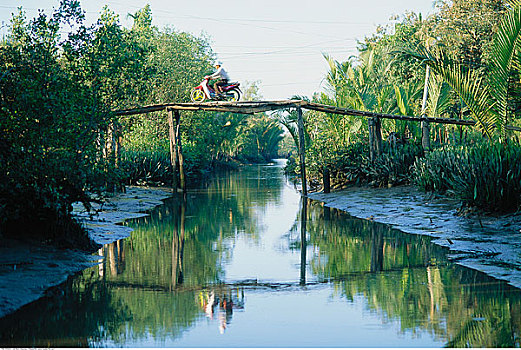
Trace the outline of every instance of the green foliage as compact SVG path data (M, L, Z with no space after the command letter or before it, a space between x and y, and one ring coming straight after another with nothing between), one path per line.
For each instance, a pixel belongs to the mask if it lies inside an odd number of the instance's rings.
M277 157L278 153L278 147L280 142L283 138L283 131L276 122L264 115L256 116L248 120L247 127L243 136L243 145L241 151L238 155L238 159L244 159L248 161L259 162L265 162Z
M444 193L454 196L468 205L473 206L489 211L517 211L521 203L521 148L515 143L501 144L491 144L483 142L469 146L443 147L428 154L425 159L419 159L414 166L414 176L416 184L423 190Z
M441 0L436 3L438 13L426 22L423 31L431 37L436 38L441 41L449 57L463 65L469 68L476 69L481 67L487 63L490 57L490 47L492 44L492 38L498 30L498 26L505 12L512 2L507 0Z
M330 172L332 186L340 187L348 185L354 185L369 184L373 186L384 187L409 183L411 179L411 168L417 158L423 156L423 151L420 144L399 144L392 146L386 144L384 148L384 152L372 162L369 157L368 143L357 142L349 145L349 146L325 153L319 153L316 148L311 148L307 154L307 163L310 181L320 182L324 167L328 168Z
M212 70L213 54L208 39L168 28L161 30L153 26L151 9L148 5L129 16L135 20L131 29L121 27L118 15L105 6L97 22L90 26L83 25L84 15L77 0L62 0L59 8L49 17L42 12L29 22L22 11L13 17L8 37L0 46L0 215L0 234L16 235L20 231L34 232L43 239L55 239L67 232L76 232L69 237L81 236L88 241L83 229L70 218L71 203L80 200L88 207L90 199L86 192L112 191L124 183L142 183L169 184L172 178L170 162L166 116L159 114L117 118L110 111L149 104L188 101L190 89ZM250 158L267 159L276 156L282 130L265 116L248 119L241 115L206 113L183 113L181 129L185 160L184 166L187 176L201 175L216 164ZM64 40L59 33L65 23L74 29ZM34 227L42 227L45 232L41 233ZM23 221L25 226L16 226Z
M326 77L328 90L326 94L315 95L316 102L360 110L403 115L421 115L421 93L424 82L426 62L436 74L428 80L429 92L425 113L432 117L473 118L477 123L478 133L459 128L459 138L453 133L451 143L471 142L483 133L490 139L508 140L505 127L506 123L518 124L519 104L519 37L521 21L521 8L518 3L498 0L468 1L437 1L439 12L425 20L414 14L407 14L391 27L379 28L375 34L360 44L359 55L344 62L339 62L326 55L329 71ZM320 114L316 114L306 126L312 140L307 153L311 181L319 181L324 167L328 166L335 184L367 182L381 186L406 182L411 178L410 167L423 153L418 145L413 144L421 135L419 123L385 120L381 123L384 138L394 132L405 139L411 136L413 142L392 152L384 150L374 161L367 158L368 151L351 152L352 147L359 148L367 142L366 121L359 118ZM506 159L517 159L514 145L508 145L500 152L492 145L482 145L478 153L476 146L468 147L468 159L463 162L460 148L452 147L433 152L426 161L418 160L415 175L421 188L452 192L468 204L487 209L514 210L518 208L515 161ZM434 125L435 143L448 142L447 131L444 126ZM405 44L409 46L408 55L397 54L397 49ZM478 178L474 172L487 174ZM452 165L446 164L451 159L456 159ZM294 162L289 165L298 170Z
M411 168L412 166L418 158L423 156L423 150L420 144L410 143L412 144L397 145L380 155L372 162L368 163L365 169L363 169L367 177L373 185L381 186L391 186L411 183Z
M170 154L168 149L164 150L156 149L152 151L127 150L122 152L121 163L121 167L123 170L128 184L147 185L163 185L171 183L173 175L172 167L170 163Z
M64 21L82 21L77 1L63 1L59 9L50 18L42 13L27 24L22 11L13 18L11 32L7 40L0 45L0 139L1 146L0 159L0 209L3 219L0 223L0 233L14 236L29 235L67 245L78 243L86 247L90 246L88 238L79 225L70 218L70 204L75 201L89 202L84 191L92 177L97 151L93 144L96 135L94 131L106 122L107 115L98 110L97 101L83 100L88 95L81 82L69 73L62 63L58 43L58 30ZM89 119L83 114L89 110Z
M445 48L443 41L433 48L428 48L413 42L415 47L403 50L412 56L427 63L436 73L445 80L458 95L469 110L479 130L489 138L493 138L494 129L497 128L500 141L504 141L506 137L506 122L513 117L512 105L518 103L512 99L518 97L519 86L513 82L511 78L519 76L520 62L518 53L520 49L521 25L521 4L513 4L502 17L496 32L490 41L487 53L489 54L488 65L484 66L475 62L469 65L451 57L452 51ZM489 1L497 5L498 1ZM476 4L477 8L483 9Z

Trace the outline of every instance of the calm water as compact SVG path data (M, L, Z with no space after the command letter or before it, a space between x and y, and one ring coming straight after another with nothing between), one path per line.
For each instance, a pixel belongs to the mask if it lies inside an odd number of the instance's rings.
M130 238L105 246L99 253L105 256L104 263L76 276L44 298L0 321L0 346L135 347L455 347L518 347L521 327L521 294L519 290L473 271L449 263L444 250L431 244L428 238L403 234L386 226L365 220L359 220L339 211L323 207L320 203L303 200L282 175L280 162L270 166L253 166L217 178L204 189L191 191L186 201L176 197L154 211L150 217L126 223L136 229Z

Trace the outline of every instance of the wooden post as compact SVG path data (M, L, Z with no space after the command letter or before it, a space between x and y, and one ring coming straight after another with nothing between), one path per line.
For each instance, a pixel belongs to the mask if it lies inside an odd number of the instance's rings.
M323 193L330 193L330 174L329 170L327 166L324 166L323 171Z
M426 117L426 106L428 95L428 83L430 75L430 68L427 64L425 78L423 95L422 104L422 118L425 119L421 121L422 139L422 146L426 152L430 149L429 124Z
M169 134L170 156L171 163L173 172L173 178L172 184L173 192L177 192L178 184L178 153L177 155L178 149L176 144L177 138L176 140L174 121L173 114L173 110L167 108L168 114Z
M119 168L121 164L121 154L122 132L122 128L120 123L118 122L116 130L115 154L115 168ZM119 184L117 191L122 193L126 193L126 188L124 184Z
M381 119L378 117L376 117L374 123L374 141L375 143L376 155L381 155L383 151L382 146L382 136L381 123Z
M423 120L422 122L421 120L422 138L422 146L425 151L431 150L430 149L430 136L429 131L430 127L429 126L429 122L425 120Z
M303 196L307 196L306 170L305 169L305 141L304 128L302 111L301 106L297 107L298 119L297 123L299 138L299 143L300 165L301 170L302 192Z
M368 121L369 142L369 147L370 159L372 162L375 158L375 154L374 143L375 145L374 138L374 118L369 118Z
M379 117L372 117L368 119L369 138L370 156L371 161L374 161L378 155L381 155L382 151L382 140L381 121Z
M175 118L175 122L176 126L175 135L177 151L179 166L179 171L180 185L183 192L184 193L186 193L186 183L184 169L184 158L182 152L182 145L180 129L180 114L178 110L174 111Z
M306 255L307 251L307 234L306 236L307 231L306 227L307 221L307 211L308 199L305 197L301 198L301 202L302 206L301 211L301 253L300 276L300 285L306 285L306 271L307 259Z

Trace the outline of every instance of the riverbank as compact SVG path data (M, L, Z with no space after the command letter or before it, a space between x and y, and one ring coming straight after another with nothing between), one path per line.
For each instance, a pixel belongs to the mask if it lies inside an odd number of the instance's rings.
M103 257L77 250L67 249L61 249L36 243L4 239L0 248L0 318L45 295L48 289L64 282L68 277L89 267L98 264ZM169 198L172 194L165 189L153 188L127 187L126 193L122 193L107 199L101 204L93 204L93 212L88 214L80 203L74 205L74 215L84 224L93 240L97 243L103 245L128 237L131 233L132 229L121 224L124 220L146 216L147 211L161 204L163 199Z
M498 216L488 216L473 214L464 216L458 215L459 205L457 201L423 193L410 186L402 186L391 188L351 188L327 194L321 193L310 194L309 198L323 202L326 206L343 210L355 217L372 220L386 224L407 233L431 236L434 243L447 248L451 260L460 265L481 271L495 278L506 281L517 288L521 288L521 217L520 213Z

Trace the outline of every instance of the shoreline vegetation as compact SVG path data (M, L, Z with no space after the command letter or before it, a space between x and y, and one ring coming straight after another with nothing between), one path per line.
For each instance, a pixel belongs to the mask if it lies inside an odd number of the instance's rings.
M95 249L84 226L73 217L74 203L81 202L88 212L102 203L97 200L122 190L129 184L169 185L172 181L166 115L160 111L150 115L116 116L111 111L158 103L189 101L189 91L211 70L216 58L208 37L153 26L152 9L148 5L132 14L132 28L120 25L119 16L106 6L95 24L87 25L78 0L62 0L52 14L41 13L28 21L22 8L12 16L7 35L0 43L0 240L29 239L63 248ZM436 13L424 19L421 14L407 13L358 42L358 55L342 62L324 54L329 67L325 80L326 90L309 97L296 95L291 98L357 110L400 115L438 117L475 121L476 127L428 125L402 120L385 120L307 111L303 114L308 178L312 186L319 189L326 172L334 188L358 185L387 188L412 183L424 191L447 195L461 202L464 210L506 213L517 213L521 204L521 149L518 132L505 126L521 127L521 56L521 5L510 1L494 0L441 0L436 3ZM245 115L231 113L185 112L180 127L186 176L193 183L210 175L219 168L272 159L283 153L291 156L287 172L300 173L295 157L299 140L297 136L297 110L288 110L269 114ZM244 89L244 100L261 100L258 82L249 82ZM59 34L65 26L73 30L65 35Z
M118 15L105 6L95 24L85 25L85 14L77 0L61 0L51 14L40 12L35 18L27 19L22 6L13 14L7 35L0 40L0 238L5 239L31 239L65 248L83 246L87 249L93 249L85 231L72 216L72 204L79 201L88 209L97 204L96 199L122 190L125 185L140 184L170 185L172 178L169 153L167 118L164 113L123 117L115 116L112 111L155 103L177 101L188 101L191 88L199 83L200 78L212 72L215 56L209 38L178 31L173 28L158 28L152 25L152 11L148 5L132 14L133 24L131 28L122 27ZM276 155L283 131L279 125L265 114L252 116L227 113L185 113L181 127L185 173L188 179L203 178L216 169L231 164L269 159ZM245 99L261 99L256 81L243 87ZM65 28L70 28L70 32L61 34Z
M468 127L378 118L364 118L309 111L304 112L306 160L306 174L311 186L318 190L330 183L332 188L367 185L371 187L392 187L411 183L425 192L448 196L461 202L461 212L515 213L520 209L521 181L519 133L506 125L520 126L520 75L519 40L521 25L521 6L517 3L497 0L477 1L441 1L436 4L437 13L424 19L420 14L408 13L397 19L399 23L379 28L373 36L367 37L358 44L358 56L340 62L328 55L324 55L329 65L325 92L314 94L312 102L355 110L397 115L437 117L474 121L477 127ZM280 118L297 143L294 115L290 114ZM295 156L289 162L287 172L297 174L301 171L299 162Z

